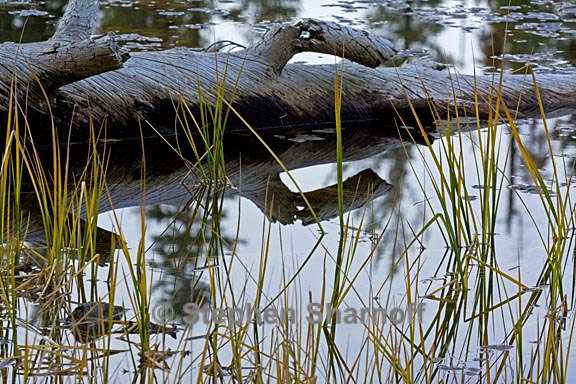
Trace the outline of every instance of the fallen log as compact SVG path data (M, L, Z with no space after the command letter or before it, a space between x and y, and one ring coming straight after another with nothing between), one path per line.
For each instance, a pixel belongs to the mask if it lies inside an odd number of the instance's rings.
M106 137L118 139L142 135L142 129L167 134L179 133L179 119L176 112L184 103L194 115L206 103L214 103L223 96L253 128L331 125L334 121L335 95L334 84L337 71L343 75L342 118L344 122L391 123L398 114L405 117L412 116L411 108L428 117L433 109L441 118L450 111L487 117L497 98L521 116L536 115L539 110L539 99L548 112L572 107L576 104L576 74L540 74L536 76L541 98L535 93L533 75L491 74L472 76L460 74L453 70L417 63L395 67L399 53L388 39L334 23L307 19L294 24L284 24L274 27L254 46L229 52L198 51L182 47L160 52L133 53L130 58L116 46L113 36L93 38L97 6L97 0L72 0L53 38L46 42L30 44L0 44L0 112L6 115L14 87L18 109L22 111L32 110L46 118L49 113L64 134L71 127L74 138L88 138L90 126L106 126ZM288 63L297 54L305 51L327 53L347 59L340 65L309 65ZM34 135L51 135L44 123L33 128Z
M0 45L0 113L6 114L12 104L26 112L48 114L55 95L60 87L97 74L120 68L121 64L127 57L110 36L106 35L94 37L90 36L95 32L98 9L98 1L71 0L54 34L49 41L25 44L5 43Z

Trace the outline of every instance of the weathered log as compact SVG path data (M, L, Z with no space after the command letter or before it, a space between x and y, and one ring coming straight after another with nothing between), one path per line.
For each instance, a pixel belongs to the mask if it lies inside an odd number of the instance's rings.
M399 113L405 117L412 115L412 105L419 113L429 115L432 109L442 115L450 111L473 114L478 111L482 119L489 114L498 93L501 101L521 116L537 115L539 98L535 94L532 75L493 74L468 76L449 69L440 70L427 65L406 65L399 67L383 67L400 56L387 39L333 23L310 20L274 27L256 46L232 52L203 52L182 48L158 52L136 53L119 68L121 61L111 39L105 39L110 55L108 64L72 60L76 64L61 74L62 66L49 65L59 62L53 58L43 59L35 45L16 46L26 60L17 60L20 82L31 86L35 77L40 77L44 86L50 89L66 84L53 93L51 108L61 130L71 127L76 138L88 138L90 122L107 125L107 138L139 137L143 128L170 135L178 131L175 111L181 102L186 102L191 111L196 112L203 102L215 102L217 91L225 82L225 97L254 128L283 127L296 125L315 126L334 123L334 80L339 70L343 75L342 118L344 122L391 122ZM574 106L576 102L576 74L538 74L537 78L544 107L550 111ZM303 51L328 53L348 59L341 65L319 65L287 64L294 55ZM57 32L66 41L78 31L94 28L91 17L65 17ZM79 13L93 14L96 2L92 0L76 0L70 3L66 14ZM1 105L7 106L6 72L0 75ZM0 47L0 65L5 68L7 59L1 52L15 50L9 46ZM33 94L33 107L41 98L34 89L26 88L26 95ZM34 134L43 135L44 126L34 127ZM91 40L98 47L104 42Z
M0 45L0 113L7 111L10 104L17 105L23 110L39 112L45 114L49 113L49 107L57 89L63 86L94 75L119 68L127 57L125 52L118 47L112 36L106 35L90 37L95 32L98 10L98 1L71 0L52 38L45 42L25 44L5 43Z
M266 33L261 41L246 50L249 55L269 64L274 71L279 74L288 62L297 54L303 52L315 52L338 56L371 68L375 68L388 62L398 54L392 43L385 38L362 31L340 25L335 23L310 19L305 19L293 25L289 24L276 26Z
M93 35L96 29L99 7L99 0L92 1L78 0L70 0L63 15L58 24L55 32L50 41L53 42L68 42L70 43L78 41L87 40Z

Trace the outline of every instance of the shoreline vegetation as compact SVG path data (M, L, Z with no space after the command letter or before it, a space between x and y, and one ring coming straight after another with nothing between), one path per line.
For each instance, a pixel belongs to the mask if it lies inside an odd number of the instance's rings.
M0 297L2 320L0 371L5 382L61 381L112 382L126 379L135 382L393 382L404 383L493 382L568 383L573 375L574 287L574 209L570 163L555 148L546 110L576 90L574 80L558 82L559 92L541 90L539 78L526 69L530 83L514 89L501 72L489 83L479 75L471 77L464 96L453 81L463 78L449 70L423 69L424 73L444 73L440 89L451 103L402 100L402 110L390 107L390 124L363 129L349 125L349 90L355 78L342 63L323 74L329 80L330 128L314 132L321 140L290 140L261 132L237 106L239 88L247 86L240 70L229 74L209 88L195 88L196 99L172 99L173 120L166 124L179 134L166 135L150 121L140 121L155 134L148 138L141 132L125 142L109 134L117 121L87 117L86 142L77 142L63 132L76 124L50 114L49 104L28 105L55 90L38 88L23 99L20 81L12 81L3 108L4 147L0 164ZM496 230L503 214L503 190L516 183L505 172L514 151L536 195L529 204L517 188L510 191L537 237L539 260L520 260L516 269L501 266L504 253ZM402 191L396 180L385 180L370 169L346 177L348 164L393 151L401 151L423 199L421 221L417 228L392 210L375 216L373 201ZM238 195L261 210L259 253L252 258L240 252L242 207L238 198L236 223L228 217ZM528 148L520 127L526 111L542 126L551 166L545 173ZM317 241L296 260L276 249L285 250L283 225L306 224ZM321 164L333 165L335 184L310 191L299 185L293 171ZM200 311L251 308L249 315L231 323L215 315L199 326L186 324L187 304ZM92 27L92 17L56 30L60 49L77 28ZM387 274L374 273L379 249L392 249ZM139 209L139 219L124 225L121 208ZM303 272L313 264L317 290L311 290ZM37 116L41 115L50 140L39 142ZM257 313L269 310L278 314L273 324L258 320ZM113 37L98 37L94 49L110 49ZM318 322L306 319L306 307L318 304ZM104 211L112 218L112 231L99 226ZM443 250L427 249L433 236L442 240ZM393 321L398 308L423 308L403 313L403 321ZM150 234L153 222L165 225L162 234ZM92 10L93 2L72 0L71 4ZM174 277L162 287L158 274ZM337 313L348 313L350 322L342 322ZM89 116L88 109L73 107L80 115ZM158 301L158 287L167 295ZM353 345L347 335L355 329ZM281 308L295 308L293 316ZM377 314L363 318L361 311Z

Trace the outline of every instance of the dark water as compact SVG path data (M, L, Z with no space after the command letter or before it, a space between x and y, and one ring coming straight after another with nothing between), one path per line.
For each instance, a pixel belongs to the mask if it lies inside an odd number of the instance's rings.
M562 1L380 1L366 0L354 1L314 0L136 1L102 1L100 32L115 32L133 50L155 50L181 46L200 48L219 40L231 40L246 45L258 39L270 22L295 20L300 17L315 17L336 21L385 35L402 48L425 48L436 60L453 64L459 71L471 73L475 67L485 70L496 68L518 69L529 62L544 71L563 71L576 64L576 4ZM221 226L227 255L233 253L243 261L234 265L230 291L254 295L256 273L263 250L263 233L270 233L268 254L273 261L268 268L267 294L272 298L280 291L285 274L291 277L303 263L298 280L299 290L316 294L322 289L318 274L327 262L330 276L333 268L332 258L339 240L338 221L326 213L322 224L327 234L322 240L322 247L307 259L318 238L317 227L303 225L304 218L283 221L280 214L267 216L280 220L269 227L262 210L268 178L276 178L292 217L303 207L294 197L296 189L274 160L248 142L239 141L229 147L227 162L235 187L225 193ZM391 185L367 205L368 209L352 210L350 225L364 227L357 231L359 256L351 268L366 269L355 285L357 292L345 301L348 306L360 305L365 297L381 297L400 302L405 298L405 282L394 278L394 263L401 255L401 237L414 228L419 228L430 215L427 200L437 207L439 203L433 193L424 194L420 183L427 178L425 168L432 160L414 145L404 146L395 140L366 132L359 136L349 132L345 134L346 160L344 171L345 178L369 171L378 183L385 181ZM209 296L208 279L204 273L207 236L200 236L198 216L183 208L191 194L185 187L188 170L162 155L153 162L146 214L148 225L145 236L151 270L153 306L169 304L178 319L185 303ZM540 196L518 154L509 131L503 127L500 139L503 150L499 163L504 180L495 238L502 270L519 271L525 283L535 282L546 257L537 232L546 228L547 220L540 204ZM333 133L317 132L313 134L287 133L274 137L272 145L290 165L291 173L305 192L321 191L316 203L327 211L334 210L335 198L332 187L336 182L334 158L335 138ZM576 154L576 126L574 117L569 114L549 121L553 139L553 151L549 150L542 124L534 120L523 121L519 126L525 145L548 181L552 180L551 159L562 161L561 178L571 178ZM49 38L65 4L60 1L0 1L0 41L36 41ZM103 211L99 225L113 231L117 217L131 249L136 250L142 237L140 200L133 192L139 188L139 162L132 163L119 156L112 191L118 197L116 218ZM432 231L424 239L426 262L421 271L422 277L435 278L446 252L444 240L439 232ZM363 329L348 327L340 342L352 351L360 349ZM480 183L471 157L465 168L472 194ZM512 322L493 327L492 344L501 343ZM469 136L460 143L464 153L478 153L477 138ZM307 54L294 59L312 62L334 62L333 58ZM130 370L129 358L125 356L113 359L118 368ZM97 291L105 298L107 289L104 266ZM527 334L535 335L539 317L529 320ZM376 255L368 266L362 266L363 258L372 252ZM130 302L126 293L120 293L117 302ZM131 281L122 281L128 292ZM114 341L118 348L124 347L120 341ZM383 241L375 240L384 231Z

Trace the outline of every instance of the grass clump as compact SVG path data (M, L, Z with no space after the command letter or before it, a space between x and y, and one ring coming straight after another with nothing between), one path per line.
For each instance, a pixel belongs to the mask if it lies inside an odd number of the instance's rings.
M418 220L401 217L402 199L391 209L378 206L387 196L350 213L348 202L364 198L363 191L346 188L348 137L340 114L346 86L345 72L335 71L334 167L337 215L333 221L320 222L317 201L299 183L281 148L256 130L234 109L234 87L224 75L215 90L200 93L199 108L175 99L179 137L161 137L167 149L186 166L169 191L154 183L156 160L147 155L148 144L142 138L134 188L137 212L131 233L120 210L114 210L113 150L97 132L82 147L83 161L79 167L74 145L59 142L56 126L48 149L38 147L14 105L9 116L0 173L0 191L2 247L0 297L5 315L2 327L7 339L0 364L9 370L13 382L34 380L36 376L77 377L91 381L115 381L123 368L133 381L264 382L568 382L574 321L570 315L574 300L573 259L573 210L569 166L553 156L557 150L542 107L539 119L550 158L549 175L537 165L513 109L505 103L497 78L489 94L476 94L474 108L455 108L459 98L440 115L437 104L429 108L443 134L434 137L420 116L422 107L412 107L413 130L399 117L398 130L424 145L404 141L397 155L413 182L405 187L424 200L413 209ZM277 190L265 188L262 220L250 222L249 234L258 231L258 244L244 242L244 202L231 194L248 195L243 182L244 163L230 161L226 140L229 121L239 121L277 169L294 183L299 209L315 219L315 231L297 232L306 248L289 249L293 227L273 223L275 212L285 204ZM510 269L506 243L498 236L504 211L512 203L507 198L517 201L538 243L539 260ZM152 196L168 194L177 186L189 199L183 207L148 206ZM521 164L537 195L522 194L506 169ZM191 321L191 316L225 309L226 315ZM111 210L109 232L100 228L102 210ZM390 249L389 269L382 268L382 250ZM479 101L488 105L489 119L480 118ZM306 316L309 304L316 307L316 322ZM263 321L263 312L275 314L275 321ZM36 230L44 241L30 244ZM78 308L87 308L83 316L72 316ZM403 321L394 321L395 314L402 308ZM26 312L37 305L34 316Z

